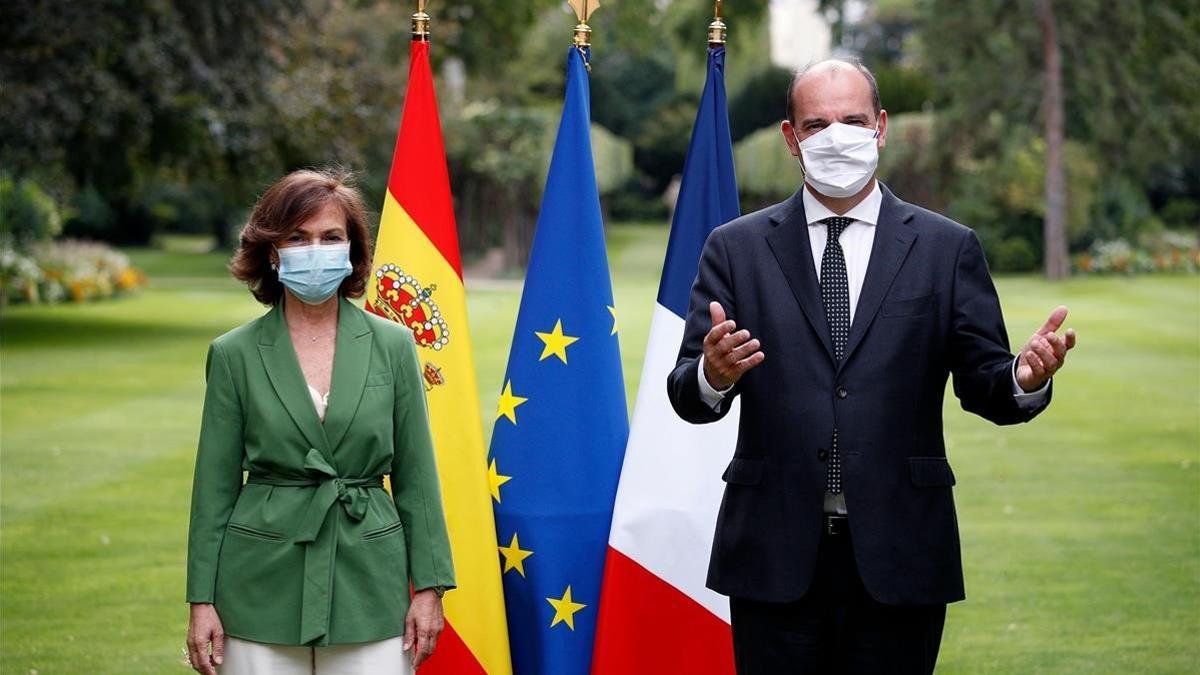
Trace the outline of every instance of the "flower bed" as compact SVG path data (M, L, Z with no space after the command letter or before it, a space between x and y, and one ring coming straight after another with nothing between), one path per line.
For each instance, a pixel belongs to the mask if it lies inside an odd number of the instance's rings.
M110 297L133 291L147 284L146 276L139 270L131 266L127 256L106 244L72 240L37 243L28 251L19 251L8 243L0 243L0 302L37 303L79 302Z
M1200 273L1200 249L1194 234L1177 232L1166 232L1145 245L1136 247L1123 239L1095 242L1090 251L1074 258L1073 267L1077 273L1094 274Z

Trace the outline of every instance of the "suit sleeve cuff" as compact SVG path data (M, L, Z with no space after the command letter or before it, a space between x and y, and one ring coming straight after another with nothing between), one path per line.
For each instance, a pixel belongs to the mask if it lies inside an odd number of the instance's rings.
M1049 379L1038 389L1032 392L1025 392L1020 386L1016 377L1016 370L1019 357L1013 359L1011 370L1012 374L1012 379L1013 395L1016 402L1021 409L1025 411L1031 411L1042 405L1045 400L1049 387L1050 383Z
M707 380L704 374L704 356L701 355L698 362L697 374L700 398L707 406L715 411L719 408L725 396L732 388L731 386L719 391L714 388Z

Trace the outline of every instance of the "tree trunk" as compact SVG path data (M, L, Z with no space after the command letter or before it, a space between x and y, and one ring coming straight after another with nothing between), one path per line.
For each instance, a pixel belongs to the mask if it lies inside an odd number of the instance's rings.
M502 186L499 188L496 202L500 207L497 211L502 223L502 249L504 253L504 266L506 270L522 267L525 261L522 253L523 243L523 235L521 219L519 215L519 210L514 200L499 195L504 194Z
M1064 118L1060 50L1055 17L1051 0L1039 0L1038 17L1043 37L1044 72L1043 85L1043 112L1045 127L1045 192L1044 249L1045 273L1048 279L1057 280L1065 278L1067 274L1066 197L1066 178L1063 160L1064 132Z

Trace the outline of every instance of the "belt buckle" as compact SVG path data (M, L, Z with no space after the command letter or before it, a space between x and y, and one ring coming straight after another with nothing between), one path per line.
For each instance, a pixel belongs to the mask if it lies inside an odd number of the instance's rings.
M848 516L839 514L826 514L824 518L825 533L830 536L839 536L848 533Z

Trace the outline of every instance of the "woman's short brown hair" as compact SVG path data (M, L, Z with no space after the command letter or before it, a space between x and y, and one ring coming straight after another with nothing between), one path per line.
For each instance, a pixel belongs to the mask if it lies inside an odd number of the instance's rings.
M369 276L371 243L364 203L361 195L351 182L352 173L340 168L294 170L269 187L259 198L247 222L241 230L238 248L228 266L234 277L247 284L256 299L267 305L276 305L283 296L284 288L271 264L270 250L279 242L330 203L338 205L345 216L352 271L339 287L339 294L345 297L359 297L364 293Z

